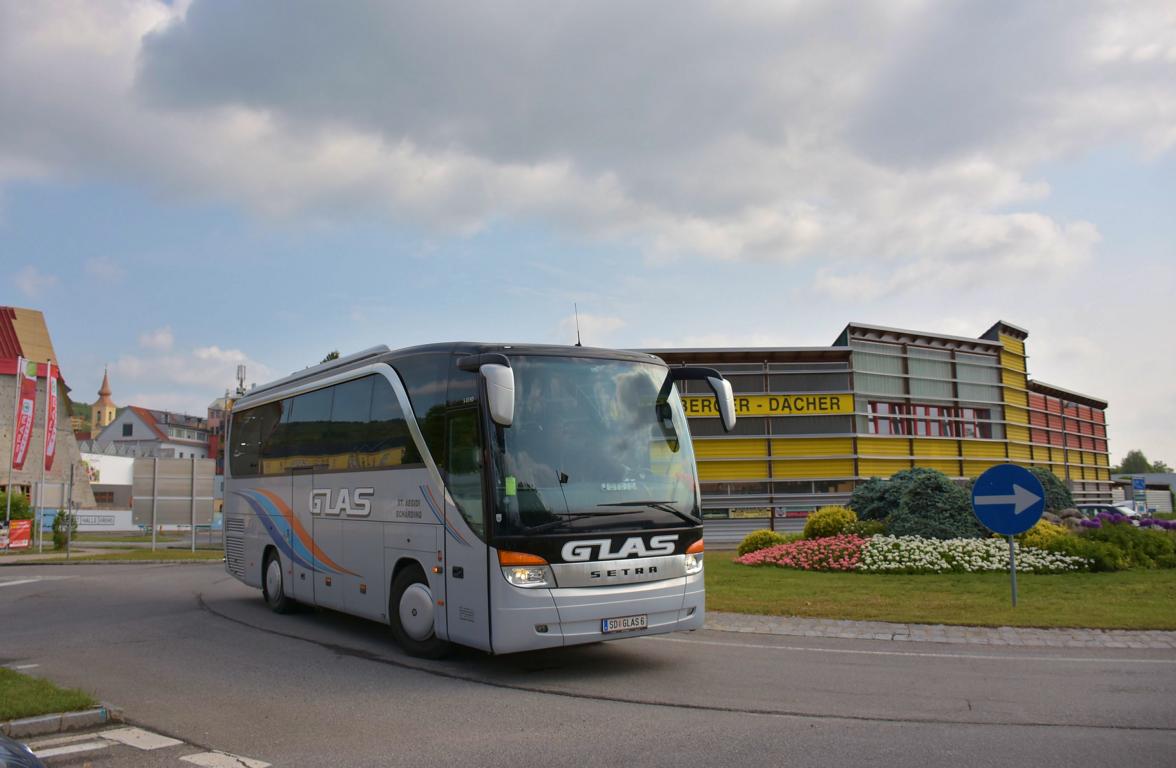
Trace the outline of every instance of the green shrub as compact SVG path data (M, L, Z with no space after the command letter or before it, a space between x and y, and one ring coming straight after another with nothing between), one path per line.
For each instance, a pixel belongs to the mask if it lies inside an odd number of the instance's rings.
M880 535L886 533L886 525L884 521L880 520L860 520L847 527L844 533L857 535L867 538L876 535Z
M30 507L28 498L22 493L18 492L14 492L11 501L11 520L27 520L33 518L33 513ZM1 521L8 503L8 493L0 493L0 519Z
M874 477L858 485L854 490L848 505L856 514L859 520L865 521L872 520L884 520L898 507L903 486L901 482L896 483L891 480L886 480Z
M1045 549L1047 544L1054 539L1071 535L1065 527L1042 519L1028 531L1016 537L1023 546Z
M746 536L739 545L736 552L740 556L783 543L787 541L786 537L781 534L771 530L765 529L754 531Z
M1050 512L1057 512L1074 507L1074 501L1070 492L1062 481L1050 470L1040 467L1030 467L1029 470L1041 483L1045 492L1045 511Z
M1142 528L1126 523L1105 524L1100 528L1088 528L1081 534L1084 539L1111 544L1121 550L1127 559L1129 567L1156 568L1169 568L1176 567L1176 540L1165 531Z
M963 489L954 483L943 473L927 469L915 469L896 474L896 479L899 475L910 473L898 508L889 518L887 526L889 534L897 536L918 536L941 539L962 538L978 538L988 534L980 526L973 515L970 495Z
M857 522L857 516L850 507L829 506L822 507L810 515L804 524L804 538L809 539L823 539L830 536L836 536L846 532L849 527Z
M68 513L59 509L53 520L52 527L52 536L54 549L57 550L65 549L67 541L67 535L71 540L77 532L78 527L76 515ZM69 531L66 530L66 522L68 518Z
M1124 570L1130 566L1127 554L1119 547L1109 543L1076 536L1066 536L1052 539L1043 548L1050 551L1072 556L1082 557L1090 561L1089 570L1103 572Z

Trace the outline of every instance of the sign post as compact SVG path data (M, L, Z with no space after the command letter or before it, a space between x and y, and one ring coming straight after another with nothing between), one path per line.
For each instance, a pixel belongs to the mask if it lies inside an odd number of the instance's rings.
M1146 476L1132 476L1133 501L1136 512L1143 514L1147 513Z
M972 502L975 515L983 525L996 533L1008 536L1012 605L1017 606L1017 593L1014 536L1030 529L1040 520L1045 508L1045 491L1040 481L1024 467L1012 464L1002 464L990 468L977 479L973 487Z

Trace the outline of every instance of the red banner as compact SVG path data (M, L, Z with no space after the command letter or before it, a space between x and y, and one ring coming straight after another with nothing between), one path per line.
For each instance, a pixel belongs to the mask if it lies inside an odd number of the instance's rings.
M10 532L9 549L16 549L29 548L31 544L32 520L13 520L10 524Z
M44 468L46 472L51 470L55 455L56 445L57 417L57 374L51 362L47 363L46 380L47 399L46 406L44 453Z
M16 470L22 470L30 448L35 413L36 391L36 365L21 358L17 373L18 387L18 394L12 456L12 467Z

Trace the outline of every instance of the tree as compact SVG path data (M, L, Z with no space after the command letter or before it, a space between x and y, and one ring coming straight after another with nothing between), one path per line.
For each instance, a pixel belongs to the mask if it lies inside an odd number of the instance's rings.
M1070 491L1056 475L1048 469L1040 467L1032 467L1028 469L1041 483L1045 492L1045 511L1056 513L1074 506L1074 502Z
M917 467L897 472L887 480L872 478L855 489L848 505L862 520L886 520L888 532L897 535L914 535L941 538L984 536L984 531L972 514L970 494L941 472L933 469Z
M1144 453L1137 449L1129 450L1119 465L1111 469L1112 474L1138 474L1172 472L1172 468L1163 461L1149 462Z
M11 520L27 520L33 518L33 514L27 497L22 493L14 491L12 496L11 505ZM7 493L0 493L0 526L3 522L2 516L5 514L4 510L7 509Z
M320 362L320 364L326 363L337 359L341 356L338 350L331 350Z

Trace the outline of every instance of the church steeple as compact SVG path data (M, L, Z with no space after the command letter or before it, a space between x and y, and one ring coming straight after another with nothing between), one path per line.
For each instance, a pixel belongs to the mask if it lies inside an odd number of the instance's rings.
M108 369L104 367L104 376L98 393L100 398L91 408L91 432L95 437L108 425L115 420L117 413L117 407L111 397L112 391L109 381Z

